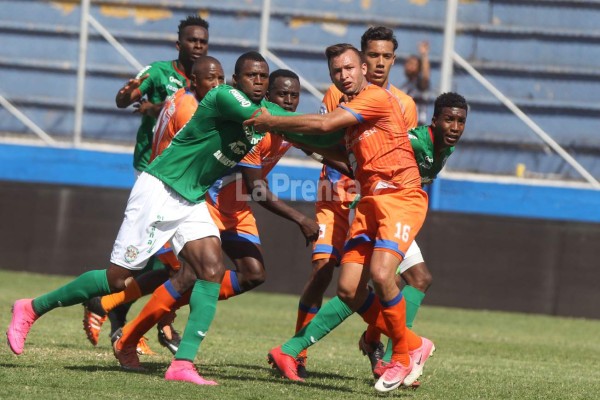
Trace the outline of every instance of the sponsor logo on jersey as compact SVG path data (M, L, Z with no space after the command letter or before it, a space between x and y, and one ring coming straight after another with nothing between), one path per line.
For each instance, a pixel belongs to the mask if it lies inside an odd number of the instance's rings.
M124 257L127 262L130 263L136 260L138 256L139 252L139 251L135 246L131 245L129 245L126 249Z
M172 85L166 85L166 89L170 91L171 93L171 94L178 91L180 88L181 87L177 87Z
M243 107L249 107L251 104L251 102L243 96L240 92L235 89L228 90L240 104Z
M179 80L174 77L171 76L170 75L169 80L171 83L175 83L180 87L184 86L183 85L183 83Z
M233 167L238 164L234 161L225 156L221 151L222 150L217 150L213 155L220 163L228 167Z

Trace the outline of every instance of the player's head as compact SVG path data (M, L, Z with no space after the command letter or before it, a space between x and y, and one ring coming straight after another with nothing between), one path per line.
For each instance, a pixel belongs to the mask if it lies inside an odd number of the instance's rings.
M437 97L434 106L434 112L430 126L434 135L434 140L436 148L442 148L456 145L462 136L466 122L468 110L468 104L464 97L454 92L446 92Z
M208 22L201 18L196 16L188 16L185 20L181 20L178 29L178 40L176 43L176 47L179 52L179 61L184 64L184 66L191 68L191 64L199 57L207 54L208 50L209 34L208 29L209 25Z
M267 99L288 111L295 112L300 100L300 80L297 74L292 71L285 69L279 69L272 72L269 77L268 90L266 94Z
M382 26L368 28L361 38L361 50L364 55L364 59L367 65L367 72L366 79L371 83L382 87L387 86L388 82L389 73L396 57L395 52L398 46L398 43L393 31L389 28Z
M195 61L192 68L191 83L191 88L194 92L197 99L202 100L208 91L217 86L224 83L224 73L220 62L216 58L209 56L202 56Z
M245 93L251 101L258 103L263 99L268 89L269 77L269 67L267 62L261 54L255 51L250 51L241 55L236 62L232 79L234 87Z
M330 77L335 86L344 94L352 96L356 94L363 89L366 84L365 76L367 68L363 59L363 55L360 51L350 44L344 43L332 45L328 47L325 52L328 62Z

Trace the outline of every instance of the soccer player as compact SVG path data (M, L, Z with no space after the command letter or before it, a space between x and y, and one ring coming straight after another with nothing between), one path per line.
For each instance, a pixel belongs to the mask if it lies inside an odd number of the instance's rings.
M315 222L284 203L271 193L265 180L268 173L291 146L280 135L267 134L229 174L217 180L209 191L206 199L209 211L220 231L223 250L235 264L236 270L226 270L219 293L219 300L223 300L250 290L264 282L265 278L264 264L256 222L247 200L249 196L271 211L297 223L308 243L315 240L318 234L319 228ZM262 89L261 99L264 96L287 111L295 111L299 102L300 88L299 76L288 70L276 70L269 76L267 66L249 59L236 66L236 72L233 77L234 86L243 91L259 94ZM115 343L116 355L121 365L126 369L138 368L139 360L130 358L131 348L147 330L146 313L151 311L156 319L161 311L151 307L143 309L138 317L125 325L121 338ZM157 129L154 148L166 148L174 134L166 133L161 135ZM178 108L171 116L171 120L185 120ZM177 303L177 307L184 305L187 298Z
M321 307L324 293L331 281L334 267L339 265L344 243L350 224L350 205L355 199L356 190L355 182L332 168L325 166L321 172L316 210L317 220L321 228L321 232L313 250L311 274L300 298L296 326L296 333L311 320ZM393 31L389 28L382 26L368 28L361 37L361 50L364 55L367 67L366 78L368 82L388 90L398 99L406 127L410 129L417 126L417 112L415 103L410 96L389 83L389 72L395 61L395 53L398 43ZM368 354L373 361L373 369L378 360L383 357L383 347L379 341L379 335L374 334L370 341L361 340L361 350ZM344 94L332 84L323 98L320 113L332 112L340 103ZM408 277L409 285L415 282L418 292L423 293L427 289L430 275L415 274L414 278ZM297 357L299 377L306 377L306 351L302 351ZM403 292L408 304L416 302L410 296ZM424 273L429 274L425 268ZM409 319L407 312L407 324Z
M430 125L423 125L409 131L408 135L415 154L420 173L422 186L431 183L437 176L454 150L463 133L467 119L468 105L464 97L456 93L448 92L437 97L434 104L434 110ZM397 269L396 282L400 288L400 276L404 277L415 269L415 275L423 274L427 269L418 246L414 240L407 252L405 258ZM377 378L381 373L381 366L390 360L392 344L389 340L387 350L382 362L371 362L374 374ZM361 338L361 345L365 337L374 337L374 341L379 342L378 336L380 332L374 326L370 326ZM412 311L407 299L407 327L411 328L413 324L408 323L408 315ZM405 286L402 292L408 298L406 290L409 286Z
M125 108L135 103L135 112L141 114L141 123L137 133L133 159L133 165L137 175L146 169L150 158L153 129L158 115L166 98L181 88L189 85L191 70L195 59L206 54L208 50L209 32L209 23L198 16L190 16L180 22L178 29L178 40L175 45L178 52L178 58L174 60L154 62L142 69L134 79L130 79L126 85L118 91L115 99L117 107ZM101 325L106 319L99 308L95 307L100 315L93 312L84 303L84 329L91 343L97 345ZM150 274L146 275L145 280L149 280L150 285L162 282L168 277L168 272L161 263L152 258L148 262L146 270L155 270ZM124 304L108 313L111 323L111 338L115 331L124 325L127 312L130 306L128 297ZM159 338L163 337L160 344L168 343L167 338L175 333L170 321L163 321L159 326ZM158 257L164 265L177 262L168 249L162 249ZM143 352L152 353L142 339L139 347ZM95 299L90 306L98 305L100 299ZM176 263L170 266L176 268Z
M268 109L275 113L287 113L278 106L260 99L256 92L246 93L227 85L220 85L209 92L200 103L194 116L175 137L170 145L136 180L128 201L124 219L116 239L111 256L111 265L106 269L88 271L65 285L35 298L17 300L13 305L11 322L6 333L10 348L17 355L22 353L27 335L36 320L53 309L78 304L92 297L123 290L136 272L143 269L150 256L169 240L175 252L183 257L186 261L177 273L155 291L148 304L158 298L164 299L168 310L186 292L191 289L190 314L178 351L165 375L166 380L187 381L202 385L215 385L214 381L206 380L199 375L193 363L202 341L206 336L215 314L218 294L225 270L223 263L218 229L210 216L204 199L207 191L214 182L244 157L264 136L250 127L243 127L242 122L261 110ZM254 51L240 56L266 65L264 58ZM133 347L133 356L138 357Z
M210 89L224 83L224 74L222 66L218 60L209 56L200 56L194 63L191 71L189 87L180 89L166 100L157 122L153 139L151 161L166 148L174 136L189 120L197 108L199 103ZM106 318L106 314L122 304L133 301L144 295L150 294L167 279L166 275L159 282L153 272L146 272L135 278L123 292L116 293L93 299L86 303L86 312L88 317L84 319L84 328L90 341L96 346L101 324ZM180 340L176 331L168 328L170 324L165 324L158 329L159 342L174 354L177 350ZM179 262L170 249L166 251L162 251L159 257L163 260L168 257L166 264L176 271L179 267ZM114 340L121 335L121 325L111 336ZM141 350L138 342L137 350L138 354L145 354ZM152 276L148 280L148 274Z
M421 188L418 168L416 164L399 103L390 92L378 86L369 84L365 78L367 68L361 52L348 43L327 47L326 53L331 78L336 87L353 100L326 114L310 114L299 116L272 116L266 110L244 123L260 131L290 131L311 134L323 134L345 128L346 154L340 154L340 159L347 157L361 188L362 198L356 208L356 215L352 223L341 264L340 277L338 283L338 295L342 301L338 301L334 318L344 318L356 310L368 324L372 324L392 338L394 344L391 362L383 367L384 371L374 388L383 392L393 390L402 384L411 385L418 377L418 371L414 371L409 351L419 351L424 341L405 327L405 302L394 280L395 270L423 223L427 209L427 195ZM270 361L289 379L299 380L294 356L290 355L284 345L272 349L269 354ZM322 327L317 323L312 323L303 328L304 333L314 329L315 335ZM375 293L369 292L367 285L369 279L373 282Z

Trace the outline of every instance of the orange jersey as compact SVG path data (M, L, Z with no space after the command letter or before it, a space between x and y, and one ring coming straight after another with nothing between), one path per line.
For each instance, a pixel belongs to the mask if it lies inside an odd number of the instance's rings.
M356 179L360 182L363 196L377 193L381 189L420 187L420 174L415 160L414 153L407 134L408 130L398 100L389 90L370 84L351 101L339 106L354 116L359 123L346 129L345 141L351 165L354 170Z
M173 138L179 131L192 117L198 106L198 102L193 92L187 88L180 89L166 100L160 113L155 126L150 161L157 157L163 150L169 146Z
M247 196L247 189L241 178L238 167L235 167L233 172L216 181L214 185L209 189L208 195L211 201L208 203L217 204L222 213L233 213L245 209ZM289 142L285 141L281 135L276 135L267 133L261 141L256 145L252 149L238 164L238 166L253 168L262 168L262 177L265 178L281 158L292 146Z

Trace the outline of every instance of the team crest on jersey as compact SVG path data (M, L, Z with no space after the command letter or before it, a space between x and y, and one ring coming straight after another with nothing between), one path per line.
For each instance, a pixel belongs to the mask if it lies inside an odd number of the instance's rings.
M126 248L126 249L124 257L126 261L130 263L136 260L139 254L139 251L135 246L131 245Z

